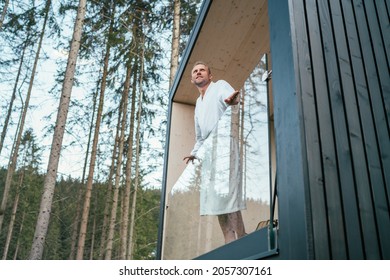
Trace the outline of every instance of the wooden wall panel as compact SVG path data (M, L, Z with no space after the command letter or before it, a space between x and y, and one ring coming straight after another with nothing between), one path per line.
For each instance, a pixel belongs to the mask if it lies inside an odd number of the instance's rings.
M323 166L327 209L330 240L331 259L345 259L348 254L347 252L348 244L345 237L345 227L343 217L343 213L340 209L340 205L342 205L341 184L339 183L340 171L338 167L341 163L338 160L338 152L344 149L349 152L349 147L346 145L348 137L346 131L347 124L345 121L346 110L343 106L342 98L340 98L341 86L338 82L339 76L339 72L336 53L332 35L332 18L326 1L319 1L316 15L318 23L313 26L318 26L319 31L314 36L310 34L310 41L314 41L318 44L313 46L313 50L322 49L323 55L321 59L322 64L317 67L313 65L314 80L323 80L323 83L317 83L316 89L318 115L321 123L320 130L321 139L322 161ZM351 171L349 168L347 175L346 181L352 181ZM313 15L309 25L309 30L312 29L312 22L317 22ZM319 58L315 50L312 55L314 61ZM327 48L323 48L322 42L329 42ZM350 163L350 157L342 159Z
M309 198L307 207L311 212L311 231L315 259L375 259L390 259L390 221L389 208L390 194L389 190L390 160L389 98L390 92L389 61L389 7L386 1L339 0L331 1L307 0L305 1L290 1L294 32L296 39L296 65L298 90L302 108L308 173L308 185L306 191Z
M307 35L308 25L308 21L313 19L307 17L303 1L294 1L296 32L299 69L300 81L300 87L304 120L307 159L310 164L310 171L308 174L309 178L311 208L309 207L312 217L312 224L315 258L320 259L327 259L331 256L328 251L329 237L328 232L326 206L325 196L323 182L323 173L321 161L321 153L319 127L319 120L317 114L316 98L313 93L316 86L313 77L313 61L310 54L311 44L316 43L309 41ZM314 29L311 34L315 33ZM319 65L315 65L317 68Z
M284 259L314 259L313 252L311 229L311 210L306 207L311 205L305 202L309 199L305 192L305 188L308 184L307 167L306 157L304 153L304 140L301 108L298 98L298 80L296 76L297 72L294 68L297 63L295 51L295 29L291 29L291 21L290 0L268 0L268 10L270 21L270 35L272 66L272 86L274 113L274 125L275 129L277 176L278 200L278 209L279 231L278 236L279 258Z
M367 163L365 159L365 155L358 105L356 101L356 92L354 89L354 82L351 73L349 54L349 49L345 41L345 37L343 20L338 20L338 26L334 25L334 31L335 41L330 43L335 46L334 58L338 72L339 86L338 90L341 94L343 106L345 109L345 121L347 125L345 133L349 142L351 156L352 162L351 162L354 173L356 190L357 202L360 208L359 212L361 220L362 236L365 244L371 244L370 247L366 246L365 251L370 250L379 256L379 254L376 237L375 226L375 219L373 213L373 207L371 201L371 195L368 187L370 183L367 172ZM336 18L340 10L338 1L331 3L332 14L332 18ZM344 164L341 163L339 168L342 171ZM350 248L354 248L355 244L350 244ZM362 244L361 240L358 244ZM330 92L331 96L334 93ZM356 228L351 230L356 231ZM360 209L366 209L363 211Z

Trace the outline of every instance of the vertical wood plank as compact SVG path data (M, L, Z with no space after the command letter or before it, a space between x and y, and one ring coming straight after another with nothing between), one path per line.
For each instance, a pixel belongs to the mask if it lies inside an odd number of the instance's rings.
M383 69L383 58L382 51L378 49L376 53L373 52L378 48L372 46L375 45L370 37L372 36L376 38L378 37L377 28L373 27L372 16L369 17L369 22L367 21L365 8L363 4L362 0L353 1L353 6L355 14L358 20L356 21L358 30L358 34L362 51L362 56L364 61L368 87L370 94L371 102L373 109L377 136L381 153L381 158L384 159L389 158L390 154L389 147L389 141L390 133L388 127L386 114L382 97L384 95L389 96L389 87L387 86L389 81L389 69ZM382 91L381 82L384 82L385 92ZM378 63L380 66L382 71L378 72ZM365 1L366 5L371 1ZM372 30L369 30L369 23L371 23L370 27ZM372 31L376 34L370 32Z
M352 76L354 80L354 88L361 117L360 117L363 133L365 148L367 156L368 167L371 180L372 178L372 174L377 170L380 165L378 154L378 149L376 139L372 108L371 109L369 94L362 55L360 51L360 46L359 37L357 31L357 25L351 1L344 1L342 0L340 9L344 17L345 26L344 24L345 32L348 34L347 39L351 68L352 66ZM357 253L358 246L350 248L352 250L352 256L360 256L361 254L360 249ZM361 243L364 238L357 236L355 238L356 244ZM338 5L332 5L333 9L339 9ZM348 209L346 204L344 209ZM340 23L335 23L335 25L342 24Z
M375 244L376 237L375 236L375 218L372 211L373 207L371 201L371 194L369 190L370 183L368 173L366 156L363 143L363 139L360 121L360 117L354 90L354 83L351 77L352 76L351 71L349 58L345 41L345 36L342 22L338 22L337 29L334 33L335 39L337 43L337 61L340 73L340 89L343 97L347 122L347 128L348 138L352 155L352 164L354 171L356 184L360 200L364 200L362 203L367 210L365 223L366 227L363 228L363 232L371 232L369 242ZM337 13L335 2L332 2L334 10Z
M373 56L375 60L375 64L378 75L380 91L383 99L385 108L390 106L389 101L390 103L390 81L389 66L386 62L388 61L386 57L385 51L385 47L383 37L380 30L378 19L378 14L377 14L374 1L364 0L363 3L365 12L369 35L372 43ZM385 121L387 125L387 134L390 138L390 120L389 111L385 111Z
M338 0L332 1L306 0L304 1L289 1L291 7L292 33L296 47L295 52L297 92L301 102L304 138L301 143L305 149L301 154L308 160L306 167L308 183L305 187L308 225L308 244L313 244L314 259L342 259L346 258L361 259L390 258L390 227L389 204L390 149L387 101L389 97L390 82L387 44L389 35L382 32L388 28L388 19L382 19L383 15L388 15L388 0L381 0L374 2L363 0ZM383 45L373 46L379 40ZM383 8L379 13L378 7Z
M299 96L301 95L297 67L298 56L297 51L298 47L295 24L301 25L301 22L295 23L293 1L287 0L273 0L268 2L270 26L270 38L273 69L272 80L273 99L277 165L278 197L279 232L278 242L280 250L279 254L282 259L314 259L312 234L311 213L308 196L306 189L308 185L307 164L304 143L303 115Z
M384 49L383 39L379 27L379 22L375 7L374 2L365 0L364 5L369 32L370 37L373 43L373 53L378 74L379 84L381 96L378 97L378 101L382 104L372 104L375 108L379 107L384 110L384 120L380 122L382 125L387 124L387 126L383 126L378 127L378 139L382 162L381 170L377 170L373 177L376 181L372 183L372 192L379 235L381 249L383 258L388 259L390 258L390 226L389 203L389 199L386 198L386 190L384 180L387 180L389 187L390 181L390 140L389 117L386 113L386 97L389 101L390 89L390 77L389 68L386 62L387 61ZM373 94L380 94L378 93L370 93Z
M380 25L379 27L381 31L381 35L383 39L384 49L384 50L386 54L387 61L387 65L389 68L390 64L390 22L389 15L387 11L386 4L384 0L377 0L372 2L376 3L375 4L377 15L378 13L378 18ZM387 112L389 112L389 108L387 108Z
M294 5L297 42L299 73L300 77L302 105L303 110L306 146L306 150L307 160L309 164L308 172L309 178L309 187L308 191L310 195L311 211L312 216L314 251L316 259L330 259L328 230L326 214L326 207L324 195L324 187L323 183L324 179L322 170L319 133L314 86L313 81L313 65L312 65L310 44L307 31L308 30L306 9L304 1L294 1Z
M316 1L311 0L307 2L307 16L309 24L308 26L310 41L310 45L313 69L314 88L316 103L316 109L318 116L319 130L320 138L321 156L323 171L323 183L321 192L314 192L311 185L311 193L313 204L316 208L320 205L324 207L320 213L324 212L325 217L319 216L312 217L315 219L326 219L329 228L319 227L318 231L327 234L324 230L328 229L330 244L324 244L330 247L331 259L344 259L347 257L346 248L346 243L344 231L344 226L340 195L339 191L340 187L338 174L337 161L334 141L333 124L328 91L326 65L326 57L329 50L328 42L322 40L322 32L331 34L329 14L325 16L324 9L322 6L317 7ZM318 203L322 200L325 200L324 205ZM336 120L339 122L344 120ZM321 235L318 236L322 240Z
M387 139L386 136L385 129L382 129L379 138L380 143L379 144L381 156L383 164L384 177L386 186L388 207L390 207L390 139L390 71L390 22L389 15L386 11L386 6L383 0L378 0L373 2L369 1L365 2L367 13L372 14L378 13L378 21L370 16L368 18L370 32L373 40L375 41L382 39L383 43L383 47L381 49L375 44L376 48L374 50L375 58L378 65L378 69L380 81L380 85L382 90L382 96L384 104L385 116L387 124Z
M362 183L363 176L358 173L359 169L355 165L356 170L355 175L357 177L356 186L360 211L361 221L366 258L375 259L380 257L380 251L378 243L377 229L375 221L374 209L372 195L368 184ZM370 96L376 95L378 97L379 86L377 80L377 74L373 60L371 49L372 45L368 32L365 20L365 16L362 2L358 0L359 1L352 1L352 6L354 13L348 19L356 22L360 46L362 49L362 54L366 79L368 83L369 90L368 91ZM383 120L383 103L378 104L382 109L378 111L374 109L373 111L375 119L379 118ZM350 1L346 1L342 4L350 4ZM366 60L370 57L371 61Z

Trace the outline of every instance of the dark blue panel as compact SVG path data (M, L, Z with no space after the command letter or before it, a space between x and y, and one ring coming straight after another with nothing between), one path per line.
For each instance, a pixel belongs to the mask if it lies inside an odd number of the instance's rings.
M289 0L270 0L268 3L270 27L270 35L272 70L272 90L273 94L277 164L278 198L279 230L279 254L282 259L305 259L312 258L311 245L308 235L309 222L310 212L305 207L308 194L305 187L308 183L307 180L305 154L303 146L304 140L300 99L300 92L296 92L299 85L296 84L293 52L295 40L290 23Z

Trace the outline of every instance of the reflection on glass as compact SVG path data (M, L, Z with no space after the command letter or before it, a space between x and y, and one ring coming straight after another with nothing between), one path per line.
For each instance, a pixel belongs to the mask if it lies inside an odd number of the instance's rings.
M163 247L162 255L164 259L191 259L208 252L224 244L224 238L218 222L217 216L207 216L201 215L208 209L200 209L200 200L208 199L202 203L206 208L211 207L216 214L227 207L234 210L243 206L242 214L247 233L253 232L261 221L268 220L270 215L270 195L267 98L267 84L261 81L261 77L265 70L265 56L247 80L241 92L241 104L228 108L212 132L197 153L198 160L193 164L189 164L171 190L167 198ZM227 205L226 198L232 196L237 197L232 205ZM208 194L206 198L200 195L200 189L207 190Z

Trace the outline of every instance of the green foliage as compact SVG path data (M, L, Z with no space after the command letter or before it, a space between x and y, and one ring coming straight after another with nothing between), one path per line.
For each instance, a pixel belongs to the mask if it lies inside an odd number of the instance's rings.
M80 188L84 187L79 181L71 178L62 179L57 184L52 209L52 213L43 258L49 260L63 260L68 259L70 252L71 244L72 226L76 219L77 200L75 199ZM18 245L18 251L16 259L27 259L29 254L35 227L36 220L40 202L44 176L43 174L39 174L31 168L27 168L24 175L23 186L20 190L20 200L13 231L14 232L8 253L7 259L13 259ZM160 198L160 191L155 189L140 188L138 195L135 234L136 236L135 259L154 259L156 247ZM93 201L91 205L90 226L86 245L87 249L86 256L94 249L93 258L98 259L100 244L100 238L102 233L101 222L103 219L103 212L107 190L107 184L96 184L94 188ZM9 204L6 210L5 227L0 237L0 253L3 253L6 235L10 218L12 203ZM92 226L95 219L96 225L94 236L95 241L93 249L91 246ZM4 182L6 174L6 169L0 169L0 183ZM13 188L11 197L14 198L16 194L16 188ZM21 170L14 176L18 179L21 175ZM116 242L116 249L118 246L118 242ZM119 233L119 229L115 232Z
M17 259L27 259L29 254L35 227L41 196L41 192L43 184L44 176L35 172L31 172L33 168L29 168L25 171L19 170L14 177L15 178L14 183L11 189L10 202L14 199L17 191L16 186L18 180L24 171L24 178L22 186L20 189L20 194L18 210L16 216L13 232L13 236L8 253L8 259L16 258ZM1 255L3 255L4 246L12 207L12 203L8 203L5 216L3 229L0 236L0 245ZM4 168L0 174L2 182L5 181L6 171ZM0 188L1 193L4 191ZM17 247L18 248L17 255L16 253Z
M139 192L138 204L136 216L136 239L134 259L141 259L145 260L150 259L155 259L157 241L158 223L159 215L160 207L159 209L161 194L159 190L147 189L141 189Z

